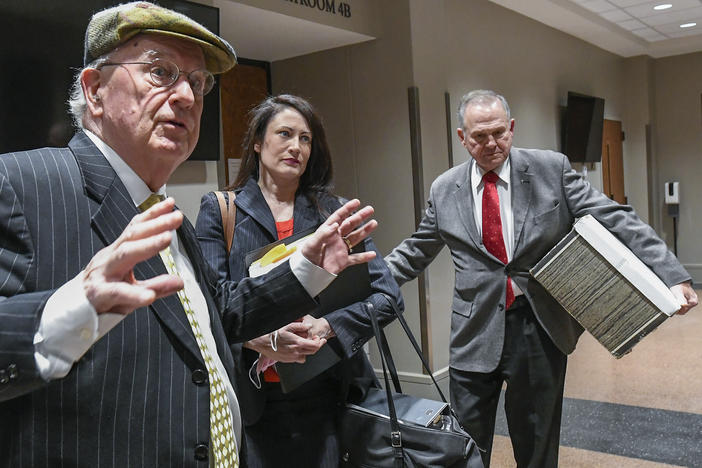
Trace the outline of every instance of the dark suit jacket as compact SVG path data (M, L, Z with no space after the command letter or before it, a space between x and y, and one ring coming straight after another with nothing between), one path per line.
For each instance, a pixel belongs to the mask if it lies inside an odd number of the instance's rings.
M573 351L582 328L530 275L529 270L563 237L569 232L576 218L591 214L626 245L669 286L689 280L690 276L649 226L641 221L630 206L619 205L594 189L575 172L564 155L550 151L513 148L510 153L511 169L510 178L515 239L512 260L506 266L486 250L474 220L470 161L448 170L433 182L425 215L416 232L396 247L385 259L400 284L412 279L425 269L445 245L449 247L455 267L455 284L451 321L450 366L462 371L489 372L496 368L502 352L505 324L505 299L506 275L512 277L529 301L538 321L561 351L567 354Z
M155 301L151 306L136 310L98 341L73 367L65 378L47 382L40 377L35 363L33 339L47 298L59 287L78 274L96 252L114 241L137 212L128 192L102 154L83 133L77 133L66 148L51 148L0 155L0 340L0 370L16 369L17 377L0 382L0 466L83 466L87 467L160 466L203 466L194 459L194 447L209 440L209 388L207 383L194 383L193 372L206 369L180 300L174 295ZM194 267L198 281L208 303L218 353L231 376L234 365L228 342L246 340L288 323L302 311L312 311L317 305L287 268L279 268L270 276L246 282L220 284L203 258L191 224L186 219L178 233ZM134 267L135 276L140 280L167 272L157 256ZM294 304L297 310L290 314L284 305Z
M237 281L248 276L244 262L247 253L277 240L277 232L273 216L255 180L250 178L243 188L236 191L236 224L231 254L227 255L223 233L221 212L214 193L209 193L203 196L196 226L198 235L205 257L219 274L220 281L232 280ZM363 395L375 378L364 352L357 352L373 333L369 318L360 302L324 315L336 334L337 347L347 359L342 366L336 366L335 370L342 383L341 390L343 399L353 379L353 388ZM393 313L388 298L392 298L399 306L403 307L400 291L372 241L368 238L365 249L377 251L377 258L368 263L373 293L367 300L373 304L383 325L393 319ZM265 403L264 392L258 390L250 383L247 372L257 353L247 349L242 350L238 345L234 351L237 364L237 370L242 399L242 415L247 426L255 423L261 415ZM294 234L317 226L341 205L337 199L328 196L321 199L320 204L326 215L322 214L306 196L297 195L294 208Z

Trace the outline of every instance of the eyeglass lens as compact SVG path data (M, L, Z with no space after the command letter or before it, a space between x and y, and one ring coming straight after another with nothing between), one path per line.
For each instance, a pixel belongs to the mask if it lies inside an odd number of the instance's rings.
M149 72L152 79L156 85L167 87L173 85L178 79L181 74L186 72L181 72L177 65L167 60L157 59L152 62ZM194 93L203 96L210 92L214 84L214 77L208 70L195 70L187 73L187 79Z

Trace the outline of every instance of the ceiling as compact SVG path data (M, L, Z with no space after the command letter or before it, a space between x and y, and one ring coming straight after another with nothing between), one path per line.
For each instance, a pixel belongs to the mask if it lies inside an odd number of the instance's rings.
M646 55L656 58L693 52L702 51L702 0L488 0L623 57ZM239 3L235 0L214 0L214 5L220 8L221 35L233 44L239 56L267 61L281 60L324 50L372 40L371 36L329 26ZM653 6L666 2L673 6L665 10L655 11ZM697 22L694 27L680 28L681 23Z
M333 48L359 43L374 39L373 37L343 29L337 28L247 5L228 0L221 0L215 3L220 10L220 34L233 45L239 57L272 62Z
M655 58L694 52L702 50L702 0L527 0L490 0L490 1L624 57L643 55L649 55ZM671 4L670 8L656 11L653 7L664 3ZM681 29L680 24L697 23L693 26Z

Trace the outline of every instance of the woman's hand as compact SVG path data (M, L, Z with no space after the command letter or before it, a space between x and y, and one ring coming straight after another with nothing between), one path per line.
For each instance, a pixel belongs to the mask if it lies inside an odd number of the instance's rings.
M336 336L333 330L326 319L324 317L316 318L310 315L306 315L303 319L303 323L311 325L308 331L308 336L315 337L315 336L327 340Z
M254 350L266 357L276 361L289 363L293 362L304 363L307 355L315 354L326 342L326 339L310 335L309 331L312 326L310 323L296 322L292 322L277 330L277 332L267 334L246 342L243 346ZM273 336L277 333L277 338Z

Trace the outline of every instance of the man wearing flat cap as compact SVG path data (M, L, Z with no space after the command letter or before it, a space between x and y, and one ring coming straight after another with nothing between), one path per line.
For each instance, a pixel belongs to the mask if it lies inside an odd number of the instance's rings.
M84 68L77 74L69 104L78 130L67 148L46 148L0 156L0 467L238 466L242 440L239 408L231 380L234 366L229 346L278 328L319 305L314 298L344 267L369 260L373 253L349 254L346 241L357 244L377 226L374 220L357 227L373 214L370 206L357 211L359 201L350 201L331 216L293 258L264 277L220 285L202 257L192 226L165 196L167 181L174 170L191 154L197 142L204 95L212 89L213 75L229 70L237 61L231 45L185 16L143 1L110 8L94 14L86 30Z

